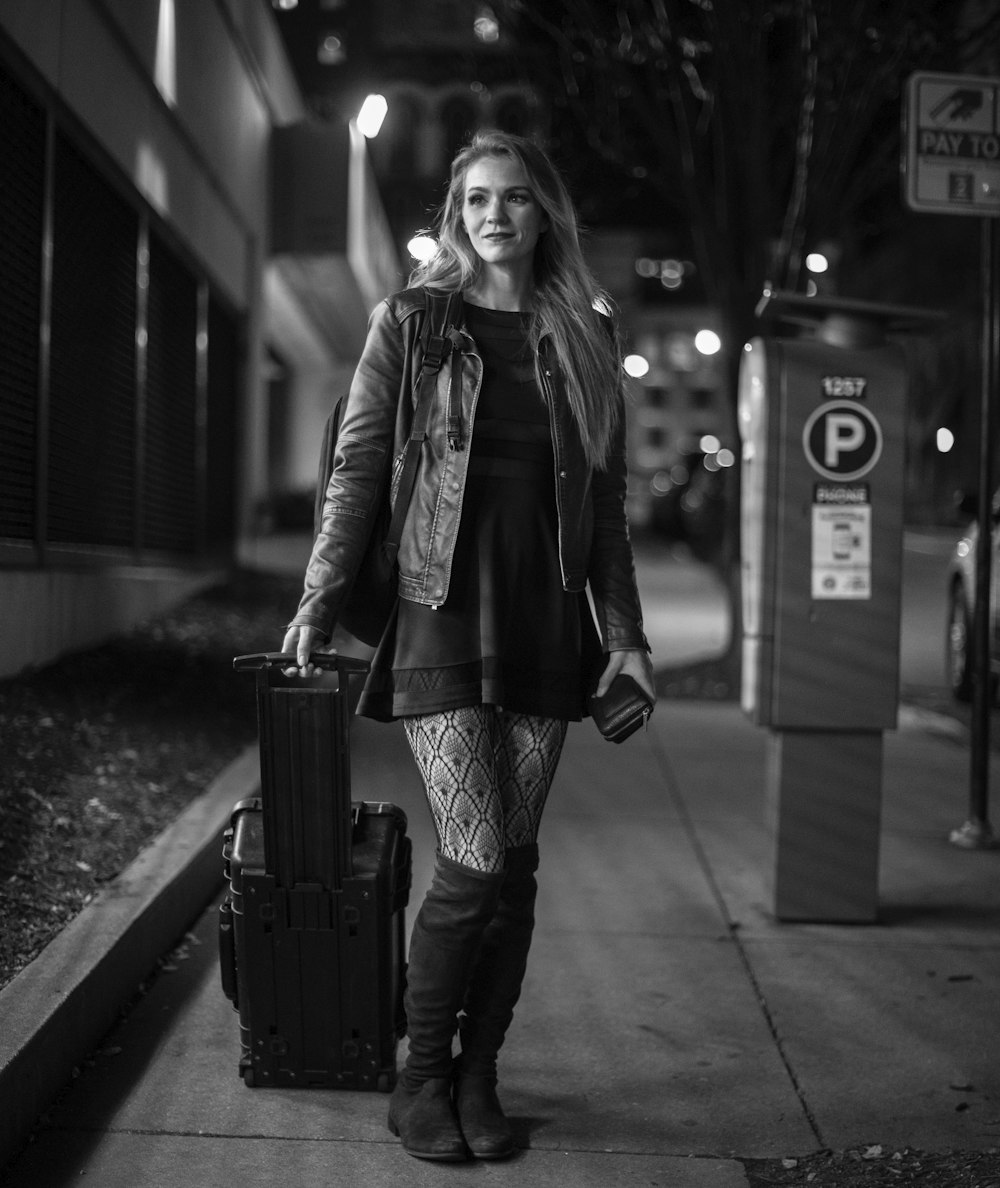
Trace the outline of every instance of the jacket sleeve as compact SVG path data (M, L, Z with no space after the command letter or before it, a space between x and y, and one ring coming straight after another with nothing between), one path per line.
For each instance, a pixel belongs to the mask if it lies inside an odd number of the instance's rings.
M319 528L305 574L303 595L291 625L316 627L329 638L359 568L388 483L396 420L404 374L405 352L401 327L389 302L383 300L371 314L366 342L345 404Z
M594 529L588 572L588 579L605 651L633 649L651 651L642 626L642 614L636 580L634 560L626 515L627 469L625 412L622 408L609 453L606 469L593 471L591 486L594 516Z

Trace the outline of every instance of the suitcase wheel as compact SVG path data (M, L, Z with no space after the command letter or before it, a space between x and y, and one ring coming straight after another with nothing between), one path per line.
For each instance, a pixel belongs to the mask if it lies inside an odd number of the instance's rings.
M393 1089L392 1078L388 1072L381 1072L377 1078L376 1087L378 1092L388 1093Z
M249 1087L256 1087L256 1079L254 1069L251 1067L247 1067L242 1070L242 1074L245 1085Z

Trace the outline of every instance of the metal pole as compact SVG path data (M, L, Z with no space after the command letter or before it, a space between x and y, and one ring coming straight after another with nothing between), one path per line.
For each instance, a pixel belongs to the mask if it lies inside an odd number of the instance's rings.
M970 756L970 797L969 818L961 828L950 833L950 842L968 849L989 849L995 844L988 813L991 709L992 705L990 594L993 546L992 541L993 458L995 427L995 401L998 352L1000 348L1000 310L997 291L999 237L995 234L992 217L982 219L983 271L982 369L978 511L978 531L975 576L975 600L971 656L973 660L973 697Z

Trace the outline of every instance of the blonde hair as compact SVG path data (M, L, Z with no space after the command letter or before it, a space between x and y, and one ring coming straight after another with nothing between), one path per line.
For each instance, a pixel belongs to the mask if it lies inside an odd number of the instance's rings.
M521 164L534 197L550 223L536 245L529 340L540 386L542 365L539 348L543 338L549 338L564 379L568 398L590 466L604 470L614 431L621 415L621 380L618 344L613 330L598 310L608 313L611 301L599 287L584 262L574 206L562 178L543 151L526 138L495 131L478 132L453 160L448 191L436 222L437 246L435 254L416 268L410 277L410 285L439 287L447 291L467 290L477 281L483 263L469 240L462 217L468 168L484 157L509 157Z

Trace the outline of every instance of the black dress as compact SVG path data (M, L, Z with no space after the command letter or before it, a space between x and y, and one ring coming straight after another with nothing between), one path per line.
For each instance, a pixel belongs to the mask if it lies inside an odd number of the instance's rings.
M586 594L563 591L559 564L554 462L547 408L536 381L527 338L527 314L489 310L465 304L467 324L485 366L471 441L471 457L447 600L439 609L400 599L378 647L356 712L380 721L479 704L494 704L512 712L577 721L586 713L586 692L600 661L601 648Z

